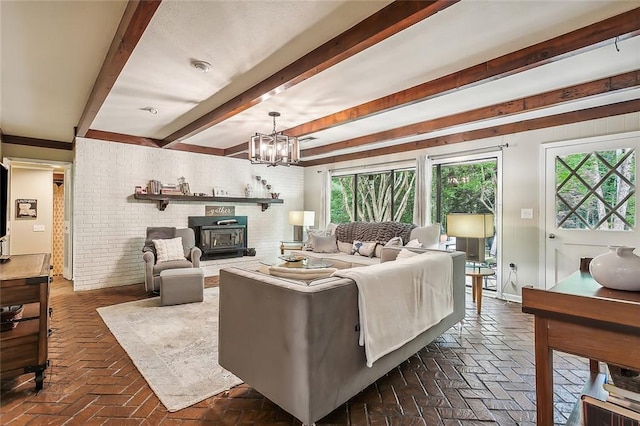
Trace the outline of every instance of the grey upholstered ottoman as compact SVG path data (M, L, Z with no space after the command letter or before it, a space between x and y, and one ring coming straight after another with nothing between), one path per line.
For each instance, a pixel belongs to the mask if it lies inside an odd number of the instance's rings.
M160 301L162 306L199 302L203 302L204 278L203 270L200 268L180 268L161 271L160 276Z

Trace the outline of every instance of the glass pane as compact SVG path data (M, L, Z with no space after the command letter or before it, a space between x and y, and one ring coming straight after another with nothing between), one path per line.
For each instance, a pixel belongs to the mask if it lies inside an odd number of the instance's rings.
M374 222L391 221L391 200L393 185L392 172L385 172L383 173L361 174L357 175L357 186L356 209L358 221Z
M342 223L354 221L354 193L355 175L345 176L333 177L331 180L331 208L330 221L333 223Z
M413 223L414 198L415 192L415 169L408 170L396 171L394 173L393 212L393 220L404 223Z
M440 204L441 218L432 217L433 221L443 224L444 229L446 229L446 214L451 213L495 213L497 170L497 163L494 159L490 161L445 165L441 166L441 180L437 183L436 168L433 169L434 173L432 181L432 206L436 206L436 197L438 183L440 187Z
M635 153L633 149L613 150L573 154L556 158L556 225L563 229L629 230L635 228Z

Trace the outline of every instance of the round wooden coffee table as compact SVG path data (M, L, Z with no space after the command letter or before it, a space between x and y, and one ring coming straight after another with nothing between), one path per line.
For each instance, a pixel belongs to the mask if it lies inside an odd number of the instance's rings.
M475 303L477 300L477 313L481 314L482 294L482 285L484 277L491 276L495 275L495 270L488 268L479 268L477 267L473 268L469 267L465 269L465 275L472 277L472 298Z

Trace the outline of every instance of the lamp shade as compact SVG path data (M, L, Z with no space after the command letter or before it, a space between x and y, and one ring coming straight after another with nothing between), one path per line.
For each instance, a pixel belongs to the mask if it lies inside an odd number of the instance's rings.
M297 226L310 226L314 225L315 221L315 211L289 211L289 224Z
M494 214L451 213L447 215L447 235L456 237L473 238L485 238L493 236L494 232Z

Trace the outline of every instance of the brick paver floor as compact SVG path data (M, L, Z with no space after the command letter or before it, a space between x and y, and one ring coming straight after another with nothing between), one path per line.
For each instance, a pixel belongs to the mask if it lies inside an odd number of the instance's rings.
M49 355L50 363L44 388L39 394L35 393L33 375L20 376L16 381L3 383L0 404L0 425L49 424L88 425L171 425L175 424L246 425L296 425L301 424L247 385L240 385L228 393L212 397L186 409L173 413L168 413L96 312L96 308L148 297L140 285L74 293L70 282L57 278L52 285L51 304L54 310ZM476 313L475 306L467 295L467 316L460 338L457 329L452 329L323 419L317 424L388 425L475 425L483 424L518 425L535 424L535 386L533 344L533 317L520 312L522 306L486 297L480 317ZM555 415L557 423L564 423L569 415L586 378L588 367L584 359L559 354L555 358ZM217 285L217 278L208 278L207 286Z

